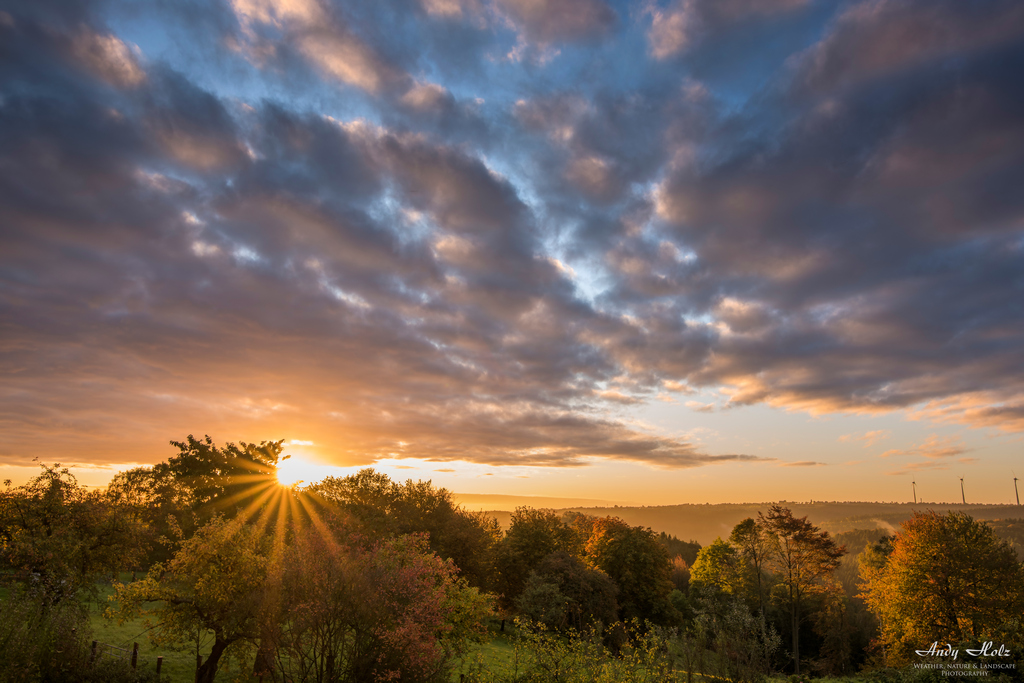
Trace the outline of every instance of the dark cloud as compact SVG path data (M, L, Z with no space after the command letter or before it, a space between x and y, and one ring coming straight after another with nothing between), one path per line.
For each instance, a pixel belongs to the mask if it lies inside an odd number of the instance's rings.
M997 4L986 10L884 3L841 6L814 47L794 46L791 63L744 101L684 74L680 61L649 59L624 37L643 12L592 2L502 4L516 29L535 45L576 42L547 66L508 61L510 33L487 3L425 1L413 12L387 2L363 8L315 2L240 0L207 9L197 3L165 16L199 26L196 63L146 52L147 31L115 34L120 4L6 6L0 18L0 364L4 459L73 450L76 458L104 462L159 458L165 440L206 431L223 439L302 438L352 463L395 457L577 467L605 457L676 468L760 460L755 454L717 454L637 427L624 412L669 390L720 387L732 406L762 402L815 412L912 410L931 419L1018 430L1024 428L1022 183L1024 101L1016 84L1024 64L1015 8ZM847 53L852 42L895 44L889 32L920 9L926 29L916 48L863 59ZM739 1L703 9L705 25L738 23L767 9ZM574 77L618 49L637 62L595 82ZM693 402L694 411L714 411L717 404ZM781 3L770 11L784 14L799 3Z
M544 43L583 40L606 34L615 23L617 18L615 10L603 0L496 0L497 6L510 15L529 40Z
M816 90L827 90L918 68L932 62L1019 41L1024 29L1024 7L1012 0L1004 0L982 4L958 2L954 0L872 0L854 3L839 12L826 37L796 60L799 86Z
M651 55L656 59L664 59L691 49L700 42L731 24L751 19L762 20L767 16L789 12L803 7L808 4L808 0L674 0L662 8L652 3L648 11L651 16L651 24L647 35Z

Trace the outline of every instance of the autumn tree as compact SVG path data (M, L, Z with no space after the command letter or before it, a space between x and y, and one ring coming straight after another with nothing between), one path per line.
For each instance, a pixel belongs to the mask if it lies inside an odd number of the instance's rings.
M284 563L282 612L278 616L281 629L276 665L284 680L302 682L360 683L364 681L400 680L411 683L450 680L450 664L463 653L467 642L481 633L481 620L489 611L489 601L457 576L456 566L432 553L422 534L383 538L369 545L336 525L331 529L306 527L296 530L294 542L289 548Z
M805 615L803 610L809 597L838 589L832 577L846 551L844 547L837 545L827 532L819 530L805 518L796 518L789 509L772 504L767 515L760 513L757 523L765 537L770 540L771 553L765 559L780 581L777 597L783 608L789 615L792 634L792 653L795 673L800 674L800 627Z
M998 538L989 526L959 511L941 515L931 511L916 514L904 523L893 538L885 538L862 557L861 565L863 597L880 622L879 640L891 665L906 663L911 650L933 642L965 643L992 640L1007 643L1019 643L1024 627L1024 569L1011 546Z

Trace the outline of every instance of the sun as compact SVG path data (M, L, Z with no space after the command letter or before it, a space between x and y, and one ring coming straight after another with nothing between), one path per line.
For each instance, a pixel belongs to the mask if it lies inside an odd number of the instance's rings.
M276 476L280 485L290 487L301 483L308 484L313 483L323 476L319 471L321 467L308 461L292 456L286 456L277 462Z

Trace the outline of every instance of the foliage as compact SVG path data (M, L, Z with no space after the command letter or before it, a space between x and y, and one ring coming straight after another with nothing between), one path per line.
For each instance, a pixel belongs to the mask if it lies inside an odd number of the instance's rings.
M956 512L943 515L930 512L916 514L903 525L895 537L879 544L862 560L863 590L869 608L878 616L881 626L879 639L890 665L900 665L908 661L911 650L937 641L955 644L991 640L1020 648L1024 607L1024 569L1009 543L999 540L989 527L965 514Z
M447 680L453 660L464 652L466 643L480 634L482 618L489 612L488 600L457 577L454 565L431 552L423 536L404 536L386 539L366 548L342 532L327 533L309 527L299 530L286 558L276 666L286 680L360 683L366 681L402 680L410 682Z
M709 587L730 594L740 594L742 587L742 576L739 555L735 549L719 537L713 543L701 549L690 571L690 579L694 588Z
M670 579L674 587L678 590L684 592L689 589L691 578L691 570L687 563L682 557L678 555L672 559L671 566Z
M589 568L580 560L564 551L557 551L544 558L530 575L516 605L520 612L534 621L543 623L548 629L559 630L573 629L579 631L592 626L611 623L616 619L617 611L616 595L617 587L610 577L601 570Z
M8 567L30 573L34 589L45 592L50 602L75 597L80 590L91 588L99 575L113 572L121 566L133 564L139 556L141 527L135 520L101 492L87 492L67 469L56 465L41 465L42 471L25 485L11 488L9 480L0 496L0 561Z
M197 679L201 683L208 683L213 680L222 657L230 646L236 650L258 637L263 585L268 566L267 543L259 529L243 524L240 520L215 517L189 538L181 540L177 551L168 563L154 565L145 579L134 583L117 585L118 609L113 613L121 620L152 612L158 617L159 623L153 637L157 642L172 643L189 642L205 631L212 632L214 642L209 656L200 668Z
M517 617L515 634L513 638L513 662L510 672L471 672L465 679L466 683L585 683L668 683L677 679L667 663L668 644L665 636L649 625L643 626L635 622L625 628L625 644L615 655L603 644L601 634L594 629L581 633L573 631L564 636L550 631L542 625Z
M760 614L765 614L765 591L770 588L766 571L769 558L775 548L776 538L767 532L766 527L757 523L753 518L746 518L734 527L729 540L737 550L742 561L740 573L740 577L745 585L744 592L752 598L751 602L755 603Z
M683 541L675 536L661 531L658 535L658 540L666 549L671 557L679 556L684 560L687 566L692 566L696 559L697 555L701 548L700 542L692 541Z
M189 535L216 515L232 519L241 512L247 517L253 517L264 508L270 497L280 490L276 477L277 462L290 456L282 456L282 441L264 441L259 444L242 442L218 447L208 435L200 441L190 434L184 441L170 441L178 450L177 454L151 467L139 467L116 474L107 489L109 496L147 524L155 537L165 539ZM151 560L167 560L172 546L165 543L155 546Z
M417 533L428 533L431 549L443 558L453 560L470 584L482 588L491 588L494 581L494 554L502 533L496 521L482 513L472 513L455 504L449 491L443 488L434 488L429 481L407 481L403 486L392 481L385 475L368 468L353 475L342 477L328 477L308 489L307 494L325 509L343 512L357 522L365 534L377 538Z
M660 624L670 623L678 616L667 598L674 587L670 579L671 567L667 551L658 541L656 535L648 528L630 526L618 518L607 517L593 521L585 547L588 562L610 576L618 588L619 617L624 621L641 618Z
M510 527L497 550L497 557L499 604L503 609L512 610L525 588L529 573L546 557L557 551L562 551L572 556L579 556L580 547L578 534L574 528L562 522L561 518L553 512L519 506L512 514Z
M839 587L832 576L839 564L840 559L846 552L844 547L836 545L827 532L821 531L805 518L795 518L790 510L777 505L771 505L768 515L759 514L758 524L771 549L766 557L767 564L778 576L780 583L774 597L789 614L792 637L791 653L796 674L800 674L800 628L805 600L809 597L838 591Z
M771 670L772 657L781 644L781 639L773 627L767 624L763 615L753 616L738 596L724 594L708 584L696 584L692 592L691 606L694 616L685 628L670 640L671 651L674 659L682 670L691 673L698 672L722 679L739 683L762 681Z
M91 663L86 615L79 604L71 600L64 600L55 604L50 602L44 593L19 587L10 592L0 603L0 663L0 683L149 683L158 680L154 672L132 670L124 660L103 658Z

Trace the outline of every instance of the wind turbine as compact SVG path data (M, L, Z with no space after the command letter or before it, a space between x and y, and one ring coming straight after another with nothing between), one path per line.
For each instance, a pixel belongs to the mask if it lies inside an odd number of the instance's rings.
M915 505L917 503L916 494L916 482L912 482L913 489L914 495L914 501Z
M964 482L963 477L960 478L962 497L962 501L965 506L966 503L965 498L963 480Z
M1019 492L1017 488L1017 483L1018 479L1015 475L1013 480L1014 482L1015 491L1017 503L1018 507L1020 505Z

